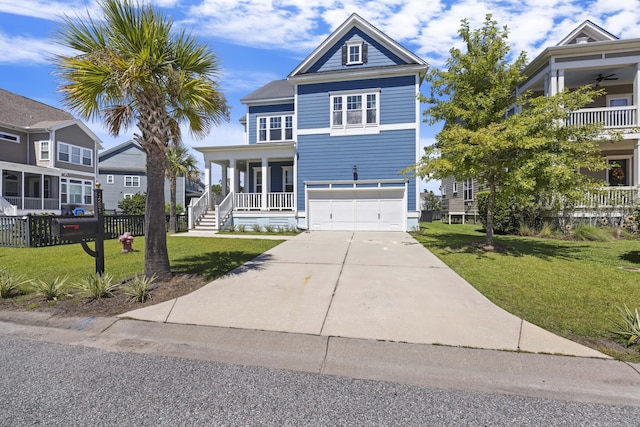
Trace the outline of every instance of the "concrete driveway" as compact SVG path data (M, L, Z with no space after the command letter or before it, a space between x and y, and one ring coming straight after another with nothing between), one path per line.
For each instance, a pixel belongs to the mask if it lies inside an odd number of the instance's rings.
M312 232L301 234L281 244L241 267L188 295L153 306L125 313L123 317L159 322L202 325L423 344L434 344L517 351L538 352L607 358L603 354L550 333L498 308L408 234L400 232Z

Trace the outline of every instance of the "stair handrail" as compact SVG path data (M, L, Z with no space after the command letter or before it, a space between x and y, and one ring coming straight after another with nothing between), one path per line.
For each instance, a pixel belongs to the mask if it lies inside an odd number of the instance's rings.
M190 204L188 207L188 228L191 229L195 228L195 227L199 221L209 208L209 191L208 189L197 199L191 199Z
M234 192L230 192L227 195L219 205L216 205L216 220L218 224L218 230L223 230L228 217L233 209Z

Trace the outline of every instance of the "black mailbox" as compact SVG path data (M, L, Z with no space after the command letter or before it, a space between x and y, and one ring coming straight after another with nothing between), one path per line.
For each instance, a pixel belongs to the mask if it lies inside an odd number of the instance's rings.
M98 232L98 220L94 218L79 218L62 219L55 218L52 222L52 235L61 239L64 240L77 242L87 238L94 238Z

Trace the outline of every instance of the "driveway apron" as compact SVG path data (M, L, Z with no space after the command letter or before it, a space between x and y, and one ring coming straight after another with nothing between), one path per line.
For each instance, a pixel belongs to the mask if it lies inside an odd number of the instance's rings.
M305 232L275 247L241 267L186 296L124 314L135 319L173 323L203 325L424 344L437 344L518 351L544 352L594 357L605 357L600 353L552 334L526 322L496 306L408 234L403 232L344 232Z

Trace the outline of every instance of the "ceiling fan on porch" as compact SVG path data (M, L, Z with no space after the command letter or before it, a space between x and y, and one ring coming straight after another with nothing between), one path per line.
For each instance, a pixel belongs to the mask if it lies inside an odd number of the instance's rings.
M607 75L602 73L599 73L593 80L594 84L596 87L600 85L603 81L609 81L616 80L620 79L616 76L615 72Z

